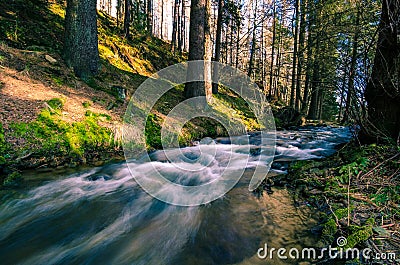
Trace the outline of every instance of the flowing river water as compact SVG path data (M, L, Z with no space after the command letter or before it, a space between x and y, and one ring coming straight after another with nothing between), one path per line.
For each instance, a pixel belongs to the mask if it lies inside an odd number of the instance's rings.
M252 170L250 165L234 188L221 198L208 204L196 207L183 207L170 205L157 200L145 193L136 183L130 174L126 163L116 163L101 167L74 169L74 173L69 171L41 173L35 172L26 173L25 177L30 184L13 191L2 191L0 209L0 264L127 264L142 265L241 264L299 264L296 260L260 259L257 255L258 249L266 244L270 247L298 248L315 246L318 237L311 232L316 223L313 210L306 206L295 207L292 198L286 189L274 189L274 193L257 196L247 189ZM277 145L275 159L270 175L285 173L288 162L297 160L316 159L332 155L336 145L348 141L352 136L347 128L322 127L291 131L277 132ZM167 169L169 166L156 151L153 156L157 163ZM216 145L223 153L228 140L224 138L219 138ZM146 174L146 165L140 165L137 169L138 173ZM195 178L207 178L208 171L201 175L196 175ZM193 176L180 176L180 178L193 178ZM198 147L186 147L188 151ZM224 161L217 161L216 166Z

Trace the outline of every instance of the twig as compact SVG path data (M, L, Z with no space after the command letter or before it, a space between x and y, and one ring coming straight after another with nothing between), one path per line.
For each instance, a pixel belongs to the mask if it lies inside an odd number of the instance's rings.
M55 110L46 102L45 101L44 106L50 110L51 112L55 112Z
M370 242L371 244L378 253L382 254L381 250L379 249L373 241L374 240L370 240Z
M33 153L28 153L28 154L18 158L15 160L18 162L27 158L31 156Z
M351 179L351 175L350 168L348 169L349 173L349 178L347 192L347 210L348 214L347 219L347 226L350 226L350 191Z
M397 154L384 161L380 163L365 174L361 177L365 177L369 175L378 168L387 162L394 159L400 155L400 153L397 153Z
M337 216L334 212L330 204L329 205L329 201L326 197L325 195L324 197L326 202L329 207L331 212L334 216L335 217L336 225L340 228L341 226L339 222L339 220Z
M381 228L385 228L395 226L395 223L390 223L392 224L382 225Z
M350 195L353 199L369 203L370 204L377 208L379 208L378 205L377 205L369 199L368 198L364 198L359 195L355 194L350 194Z

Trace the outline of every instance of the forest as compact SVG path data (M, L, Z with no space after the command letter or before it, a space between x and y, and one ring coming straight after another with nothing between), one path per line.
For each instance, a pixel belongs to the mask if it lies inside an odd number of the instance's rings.
M399 264L400 257L400 2L395 0L61 0L1 0L0 9L0 257L7 264L79 263L136 264ZM261 257L259 249L266 252L268 248L315 248L317 252L334 246L337 256L322 252L320 256L283 259L277 254ZM351 257L343 257L344 251L360 251ZM208 191L194 189L209 185ZM367 257L362 250L369 250Z
M366 137L372 138L399 139L398 103L398 86L395 80L398 74L397 64L398 36L396 27L391 26L397 24L397 3L388 1L338 1L214 1L193 1L189 3L183 1L152 1L117 1L114 6L112 1L100 1L99 8L110 15L116 15L117 27L121 27L125 38L130 39L130 27L134 24L136 28L171 43L171 52L181 54L187 51L189 60L211 60L228 64L245 72L272 101L289 106L306 118L312 120L336 121L342 124L355 122L361 126ZM213 85L213 92L217 94L218 86ZM72 45L66 45L74 50L79 50ZM97 57L86 52L86 56ZM187 96L197 94L190 91ZM72 57L66 52L66 58ZM88 63L87 58L81 58ZM76 38L76 34L70 33ZM195 88L187 88L191 91Z

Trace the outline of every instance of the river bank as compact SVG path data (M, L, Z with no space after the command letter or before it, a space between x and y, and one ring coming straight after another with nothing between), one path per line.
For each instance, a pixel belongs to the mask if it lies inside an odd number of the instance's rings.
M398 264L400 256L400 195L400 181L399 176L400 166L399 159L400 153L398 147L391 145L382 146L372 145L359 146L355 140L349 143L341 145L337 153L326 159L311 161L299 161L291 164L286 175L273 176L265 181L263 185L264 189L270 192L273 187L286 187L291 190L296 205L307 205L315 209L320 224L314 228L321 234L320 243L324 246L337 246L337 240L342 237L346 238L346 242L341 246L345 248L372 249L372 257L387 256L392 255L391 258L374 261L378 264ZM329 264L334 261L326 256L325 263L319 264ZM361 259L362 264L368 261Z

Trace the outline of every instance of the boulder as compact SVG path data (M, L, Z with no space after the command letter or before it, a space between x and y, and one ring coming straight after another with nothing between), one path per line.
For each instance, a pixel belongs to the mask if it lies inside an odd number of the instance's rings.
M304 123L303 118L300 112L296 111L294 108L287 106L274 111L274 115L276 123L276 127L279 128L285 128L301 126Z

